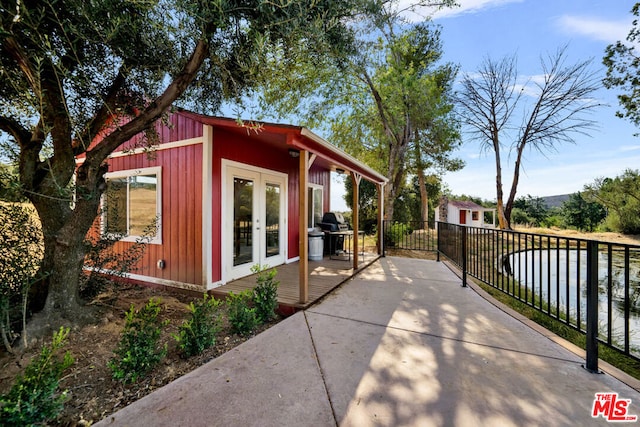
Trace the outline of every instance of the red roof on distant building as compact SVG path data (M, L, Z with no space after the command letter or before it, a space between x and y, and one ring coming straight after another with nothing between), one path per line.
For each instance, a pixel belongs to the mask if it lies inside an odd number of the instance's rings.
M449 201L450 204L454 206L462 209L477 210L483 210L488 209L471 201Z

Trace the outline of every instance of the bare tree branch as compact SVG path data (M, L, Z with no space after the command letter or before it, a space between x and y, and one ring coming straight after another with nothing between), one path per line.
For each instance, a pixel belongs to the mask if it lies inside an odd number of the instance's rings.
M482 64L476 76L467 74L462 81L463 90L458 98L463 121L470 130L472 138L479 141L485 150L492 150L495 154L498 213L501 228L510 228L510 217L516 196L523 155L527 147L542 152L554 149L558 143L573 143L575 133L588 135L588 130L593 129L595 122L584 116L602 104L591 99L592 94L601 87L597 74L590 69L592 61L585 61L569 66L565 65L567 47L563 47L554 54L541 59L542 79L539 83L532 78L520 87L517 83L518 76L514 57L506 58L498 62L488 59ZM515 114L521 114L522 121L510 147L511 152L515 150L514 173L506 206L502 198L501 148L504 137L508 137ZM529 111L523 104L527 96L532 96L534 101ZM535 85L535 92L528 92L527 85Z
M17 143L21 146L26 146L30 142L32 134L18 122L12 118L0 116L0 129L12 135Z

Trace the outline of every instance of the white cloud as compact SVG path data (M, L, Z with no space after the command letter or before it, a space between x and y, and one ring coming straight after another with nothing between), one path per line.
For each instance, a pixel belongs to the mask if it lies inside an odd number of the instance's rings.
M596 40L611 43L620 40L625 40L628 33L631 27L631 19L611 20L604 20L599 18L573 15L563 15L557 19L556 24L563 32L587 37Z
M434 13L434 7L424 7L412 8L411 5L416 3L416 0L401 0L398 4L398 10L409 9L413 9L404 13L404 17L415 22L424 20L426 16L431 16L433 19L446 18L452 17L467 13L476 13L486 9L512 3L519 3L525 0L456 0L459 6L451 8L445 8Z
M640 145L624 145L619 148L619 151L624 152L635 151L640 150Z
M446 18L468 13L476 13L490 8L497 7L507 4L514 3L519 3L524 0L457 0L457 2L460 6L439 11L434 15L434 19L441 18Z

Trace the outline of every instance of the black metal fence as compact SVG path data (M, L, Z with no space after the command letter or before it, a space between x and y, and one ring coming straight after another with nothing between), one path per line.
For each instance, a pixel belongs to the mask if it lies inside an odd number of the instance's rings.
M587 369L597 371L597 344L602 343L640 361L640 246L503 230L468 227L444 223L437 223L437 241L438 253L447 257L463 271L463 287L469 275L499 290L568 326L585 334L587 339Z
M383 234L384 238L383 255L385 254L386 249L401 249L421 251L437 251L437 238L435 229L429 229L427 221L411 221L403 223L383 220Z

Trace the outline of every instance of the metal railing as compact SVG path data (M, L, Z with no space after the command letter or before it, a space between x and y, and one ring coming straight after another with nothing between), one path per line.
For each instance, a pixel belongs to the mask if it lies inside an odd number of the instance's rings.
M427 221L412 221L401 223L388 220L383 220L383 234L384 238L383 253L384 256L387 248L394 249L401 249L421 251L437 251L437 238L435 230L429 228Z
M587 369L597 371L598 343L608 346L640 361L640 246L503 230L468 227L438 222L438 253L447 257L462 270L464 287L469 275L562 323L586 335Z

